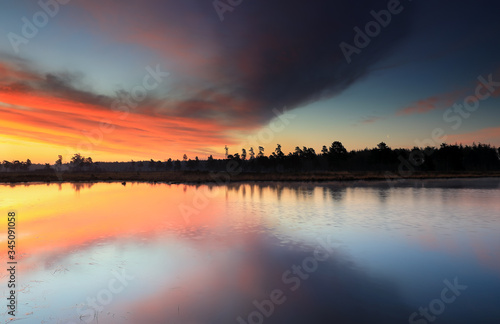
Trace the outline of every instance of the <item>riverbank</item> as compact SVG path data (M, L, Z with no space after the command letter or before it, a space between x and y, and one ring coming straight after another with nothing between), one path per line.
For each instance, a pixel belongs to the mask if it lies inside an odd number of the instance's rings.
M112 181L153 182L178 183L215 183L266 181L301 182L344 181L396 180L404 178L393 173L379 172L298 172L269 173L245 172L232 174L225 172L213 173L205 171L174 171L152 172L65 172L63 173L30 171L32 172L0 172L0 183L46 182L89 182ZM436 179L469 178L500 177L500 171L494 172L416 172L404 177L406 179Z

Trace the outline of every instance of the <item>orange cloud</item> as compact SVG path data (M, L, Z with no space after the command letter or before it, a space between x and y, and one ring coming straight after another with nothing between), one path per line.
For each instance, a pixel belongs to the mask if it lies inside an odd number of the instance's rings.
M234 111L249 111L249 106L219 94L205 94L205 100L185 102L166 102L174 108L162 114L158 113L153 101L148 102L139 110L127 112L115 111L109 106L98 105L98 102L109 103L112 99L87 93L79 92L66 85L61 86L57 89L47 87L45 80L34 73L19 71L0 61L0 67L4 72L3 84L0 82L0 123L3 135L9 138L59 145L72 151L63 153L71 154L82 151L91 152L111 153L159 159L165 159L169 157L178 158L186 152L194 152L198 149L207 152L212 147L220 147L231 142L227 140L228 134L237 127L226 123L223 118L218 119L214 118L203 119L195 113L209 109L216 113L219 105L226 105L240 107ZM186 109L188 104L193 114L176 115L176 108ZM15 88L9 84L20 85ZM37 157L31 157L35 162Z

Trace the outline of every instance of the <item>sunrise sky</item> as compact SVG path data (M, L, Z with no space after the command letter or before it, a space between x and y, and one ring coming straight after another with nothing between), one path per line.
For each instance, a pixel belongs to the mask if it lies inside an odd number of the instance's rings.
M222 157L227 144L231 153L241 152L241 148L264 146L269 155L279 142L286 153L298 145L320 149L338 139L349 150L375 146L382 140L392 147L409 147L428 144L435 128L441 128L446 137L433 143L488 143L500 147L500 22L498 1L451 1L341 0L248 0L215 2L211 0L152 0L146 1L90 0L52 0L30 1L19 0L0 3L0 160L31 159L33 163L53 163L61 153L67 161L72 154L79 152L98 161L113 161L181 159L184 152L191 158ZM341 45L357 46L354 37L379 15L387 27L371 30L372 37L356 39L360 48L346 57ZM455 104L462 105L465 99L471 109L448 110ZM285 108L287 112L281 120L275 115ZM390 12L390 20L380 11Z

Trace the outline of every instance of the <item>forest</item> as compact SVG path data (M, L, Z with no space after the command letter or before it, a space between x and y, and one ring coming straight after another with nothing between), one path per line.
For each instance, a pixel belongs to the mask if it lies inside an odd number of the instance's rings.
M401 175L411 172L439 172L496 171L500 170L500 149L487 144L459 145L451 145L443 143L439 148L431 147L406 149L404 148L392 149L383 142L370 149L348 151L341 142L335 141L329 146L323 146L321 152L317 152L312 148L296 146L294 152L284 153L279 143L271 153L266 155L265 147L259 146L256 152L252 147L248 151L243 148L238 152L230 154L226 146L226 154L224 159L215 159L211 156L204 160L200 160L197 156L192 160L185 153L182 160L165 159L163 162L159 160L119 162L94 162L91 157L85 157L77 153L65 164L61 155L54 163L36 167L29 161L3 161L0 170L5 171L20 171L41 170L50 171L62 169L69 172L82 172L89 171L93 172L128 171L225 171L231 169L236 169L240 172L303 172L326 171L349 171L356 172L361 171L374 172L381 171L396 172Z

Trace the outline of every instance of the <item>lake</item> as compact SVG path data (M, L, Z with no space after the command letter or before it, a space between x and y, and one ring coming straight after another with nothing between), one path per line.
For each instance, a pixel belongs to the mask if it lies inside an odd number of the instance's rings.
M226 186L134 183L84 183L0 185L1 227L7 228L7 212L16 212L17 308L16 323L138 323L419 323L500 323L500 178L480 179L407 181L392 187L383 182L309 183L265 183L231 184ZM3 269L7 261L7 233L2 231L0 251ZM3 304L7 297L8 271L2 270L0 282ZM3 306L3 322L8 323L11 317Z

